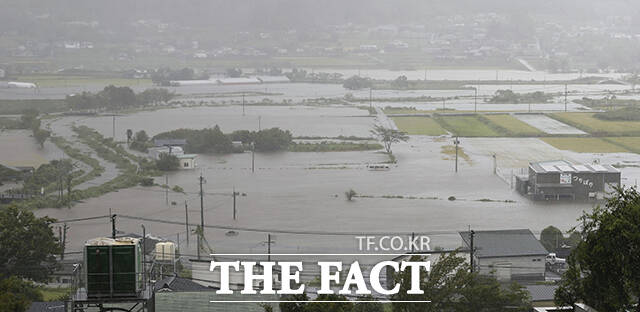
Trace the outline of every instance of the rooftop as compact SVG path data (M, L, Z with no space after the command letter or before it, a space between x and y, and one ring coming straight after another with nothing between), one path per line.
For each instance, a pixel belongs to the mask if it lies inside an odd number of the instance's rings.
M544 255L548 254L547 250L540 243L529 229L516 229L512 230L480 231L475 232L474 246L476 250L476 257L481 258L504 257L523 256ZM459 233L466 245L469 246L469 232L465 231Z
M186 139L154 139L154 145L158 147L159 146L183 146L187 144L187 143Z
M563 160L554 160L556 161L533 162L529 164L529 168L530 168L536 173L619 173L619 170L610 165L590 164L571 164L570 162Z

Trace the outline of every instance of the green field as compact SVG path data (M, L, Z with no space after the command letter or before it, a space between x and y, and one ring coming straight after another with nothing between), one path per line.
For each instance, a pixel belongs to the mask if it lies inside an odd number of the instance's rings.
M399 130L406 132L411 135L422 135L437 136L442 135L447 133L433 118L427 117L392 117L393 120Z
M546 138L542 138L543 141L561 150L568 150L580 153L607 153L628 152L628 150L621 146L612 143L602 138L566 137L548 137ZM640 143L640 138L636 138L637 139ZM613 139L619 139L618 137Z
M528 124L523 122L516 118L510 115L504 114L500 114L496 115L482 115L492 123L503 129L508 133L513 136L538 136L543 134L543 132L536 128Z
M455 135L466 137L496 137L505 136L495 129L483 122L475 115L465 115L463 116L439 116L437 119L443 127Z
M640 154L640 137L608 137L610 138L605 138L603 139L613 144L621 146L621 147L626 149L631 152Z
M593 135L602 136L635 135L640 135L640 121L609 121L603 120L593 117L594 113L555 113L549 115L558 120L580 129Z

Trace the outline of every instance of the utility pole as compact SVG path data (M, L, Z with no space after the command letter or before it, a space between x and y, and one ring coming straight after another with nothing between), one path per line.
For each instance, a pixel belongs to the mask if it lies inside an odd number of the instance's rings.
M242 96L242 115L245 116L245 94L243 91Z
M199 260L200 258L200 250L202 243L202 237L204 237L204 203L203 199L204 195L203 190L203 185L204 179L201 172L200 178L199 176L200 196L200 205L201 223L201 227L200 231L201 231L198 241L198 250L197 254Z
M258 131L261 131L261 116L258 116Z
M189 230L188 213L188 204L186 200L185 200L184 204L185 210L185 219L186 237L187 247L189 247L189 237L190 235Z
M61 243L62 241L62 227L58 226L57 225L58 231L58 236ZM60 255L62 259L64 252L65 251L61 251L61 255ZM61 246L61 250L63 249L62 244Z
M564 111L567 112L567 102L568 90L568 86L569 85L565 84L565 88L564 101Z
M477 101L478 93L478 89L476 86L475 90L474 103L474 112L477 112Z
M238 194L235 190L235 186L233 189L233 220L236 220L237 218L236 201L236 197Z
M64 260L65 249L66 245L66 239L68 227L66 223L64 223L63 226L62 237L62 241L61 245L62 249L61 256L61 260Z
M146 242L145 244L146 236L146 230L145 226L141 223L142 232L143 230L142 241L142 270L143 268L142 276L143 284L145 288L145 290L148 285L146 283L146 264L145 260L146 256Z
M442 102L443 105L442 110L445 111L445 106L446 98L443 97Z
M494 154L492 155L493 161L493 173L494 175L497 174L497 159L496 154Z
M475 270L474 251L474 240L475 232L474 230L470 230L469 237L470 235L470 264L471 272L473 273Z
M115 239L116 237L116 219L117 215L116 214L112 214L111 216L112 232L112 238Z
M370 104L370 112L372 109L372 89L370 86L370 92L369 96Z
M251 143L252 153L252 163L251 168L253 174L255 171L255 142L253 142Z
M72 189L72 180L73 178L71 174L69 173L67 176L67 193L68 201L67 205L69 210L71 207L71 203L72 199L71 195Z
M458 136L456 136L453 143L454 143L455 147L455 171L457 174L458 170L458 151L460 142L458 138Z
M165 200L167 206L169 204L168 197L169 187L168 174L166 174L165 177Z

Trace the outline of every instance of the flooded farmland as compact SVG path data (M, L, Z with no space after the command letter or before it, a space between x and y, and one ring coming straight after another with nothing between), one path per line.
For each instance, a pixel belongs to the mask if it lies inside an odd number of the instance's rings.
M353 252L354 238L348 235L322 235L317 232L423 232L433 234L434 245L455 249L460 243L458 232L471 227L479 229L495 229L507 224L514 228L525 227L538 231L551 224L565 230L572 228L581 213L592 208L593 203L544 203L530 201L514 192L510 174L526 166L528 161L565 158L580 161L589 161L569 151L559 150L537 139L467 138L460 143L469 159L461 162L458 174L453 171L453 158L442 150L451 144L451 137L412 136L408 142L401 142L393 149L398 164L392 164L389 171L367 171L367 164L387 162L389 158L381 152L257 153L255 157L255 172L251 172L251 154L198 155L196 169L173 172L155 178L156 183L183 187L185 194L161 188L136 186L77 203L72 209L43 209L35 211L39 215L48 215L62 220L114 214L141 218L185 222L185 201L190 224L199 222L198 178L201 173L206 180L204 206L206 224L249 229L229 236L229 230L210 228L206 237L214 249L230 252L249 249L262 252L265 231L288 230L318 234L279 234L274 250L283 252L295 250L318 251L329 247ZM144 130L150 135L181 128L198 129L219 125L224 132L265 129L275 127L291 131L294 137L332 137L345 136L370 137L373 124L390 121L382 116L371 116L367 110L347 105L304 105L303 100L314 98L343 98L349 93L356 98L368 99L369 91L353 91L334 84L294 84L255 86L199 86L171 87L182 103L208 101L207 106L180 106L105 116L57 116L45 122L55 134L76 142L71 126L89 126L108 138L115 136L116 141L126 141L126 129ZM444 105L440 102L398 101L393 99L427 96L448 98L443 107L460 111L475 110L474 90L375 90L373 106L438 110ZM182 225L121 218L117 228L124 232L138 232L143 222L155 235L170 237L186 246L186 228ZM488 104L482 98L476 107L481 111L564 111L563 99L559 97L552 103L526 104ZM78 250L86 237L99 228L105 236L111 229L107 218L70 226L69 248ZM582 133L576 129L561 129L545 116L515 115L520 119L547 133ZM60 98L69 93L82 91L73 87L42 88L38 93L12 92L8 97ZM585 94L628 89L618 85L571 85L568 90ZM554 85L511 85L516 92L564 92L564 85ZM119 169L101 158L105 173L95 180L86 182L83 187L99 184L116 176ZM510 86L481 85L478 94L485 97ZM468 72L428 72L441 78L468 77ZM501 72L515 79L543 79L544 75ZM401 73L362 71L375 79ZM233 220L233 188L242 195L237 197L237 220ZM246 97L247 106L241 106L242 93L264 92L264 95ZM285 105L259 105L264 98L276 103L286 100L294 101ZM497 166L503 168L502 175L494 175L493 154L498 154ZM344 193L352 188L358 195L354 201L346 200ZM579 104L569 103L568 110L577 111L589 109ZM624 173L627 181L635 181L636 169ZM575 75L549 76L548 80L577 78ZM480 78L495 79L495 72L481 72ZM195 251L193 235L188 250ZM82 150L87 147L75 142Z

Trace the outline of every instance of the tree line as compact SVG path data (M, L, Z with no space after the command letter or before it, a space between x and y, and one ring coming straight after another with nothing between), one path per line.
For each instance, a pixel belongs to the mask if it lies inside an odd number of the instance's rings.
M553 99L553 96L540 91L538 91L531 93L515 93L511 90L497 90L493 97L486 101L489 103L504 104L533 103L547 103Z
M106 87L102 90L96 93L88 92L84 92L77 94L68 95L65 100L69 108L73 110L119 110L150 105L166 104L175 97L175 94L164 88L152 88L136 94L130 87L118 87L111 85Z
M253 148L259 152L272 152L286 150L293 141L291 131L275 128L265 129L258 131L238 130L228 134L223 133L219 126L217 125L212 128L198 129L179 129L159 134L154 137L154 139L184 139L188 142L185 147L185 152L192 153L211 153L224 154L236 152L241 152ZM233 142L235 141L242 142L242 147L234 147Z

